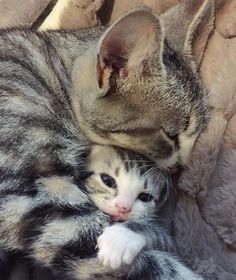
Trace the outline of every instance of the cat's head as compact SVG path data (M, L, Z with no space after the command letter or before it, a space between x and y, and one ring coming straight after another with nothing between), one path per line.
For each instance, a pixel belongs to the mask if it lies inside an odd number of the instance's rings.
M168 13L159 18L147 9L136 10L123 17L106 30L96 46L90 49L75 62L72 76L75 94L72 99L72 103L78 123L84 134L92 141L96 143L114 145L136 151L148 157L160 165L166 167L172 166L176 163L186 164L196 139L206 126L207 120L207 109L205 93L197 75L197 66L194 62L195 58L199 64L202 53L199 47L204 48L212 25L213 1L205 1L193 17L191 21L188 19L180 21L176 12ZM191 9L186 5L182 7L182 13L188 11L189 19ZM178 33L177 29L173 27L175 21L179 24L182 31ZM167 22L172 20L172 25Z
M109 146L104 146L94 145L90 154L86 167L88 176L85 182L86 188L89 193L91 198L98 208L109 215L115 220L129 220L135 218L145 218L143 217L154 215L156 210L164 205L168 196L171 184L167 175L163 172L157 169L152 162L132 152Z

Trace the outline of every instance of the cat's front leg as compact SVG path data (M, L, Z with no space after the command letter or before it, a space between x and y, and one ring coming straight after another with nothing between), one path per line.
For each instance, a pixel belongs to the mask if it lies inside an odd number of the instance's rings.
M98 246L99 250L98 257L102 262L104 266L108 266L113 269L117 269L124 265L128 265L132 263L134 259L146 245L146 240L142 235L131 230L122 224L116 224L106 228L103 233L98 239Z
M82 260L92 257L96 255L96 246L97 238L109 224L109 217L103 213L92 204L87 196L68 177L56 176L52 176L47 178L42 178L38 180L31 186L18 184L22 181L17 180L17 188L4 190L0 183L0 245L7 250L19 250L30 256L34 261L53 270L56 274L65 279L73 275L74 279L82 279L81 272L83 264Z
M132 280L130 279L149 280L203 280L203 278L185 265L176 257L170 253L154 250L149 251L141 252L137 257L129 268L129 272L121 277L120 279L125 279Z

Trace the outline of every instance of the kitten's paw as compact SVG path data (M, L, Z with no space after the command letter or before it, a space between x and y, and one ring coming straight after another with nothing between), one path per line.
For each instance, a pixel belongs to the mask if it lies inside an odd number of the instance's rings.
M103 233L98 239L98 246L99 250L98 257L102 262L104 266L108 266L113 269L117 269L124 265L128 265L132 263L134 259L146 244L145 238L139 234L135 233L127 228L121 224L117 224L106 228Z

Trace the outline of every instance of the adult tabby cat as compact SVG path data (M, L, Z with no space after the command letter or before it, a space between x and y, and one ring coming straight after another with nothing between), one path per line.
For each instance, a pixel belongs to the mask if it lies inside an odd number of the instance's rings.
M93 142L111 143L133 149L145 154L165 166L173 164L177 161L185 161L198 134L204 129L206 122L206 107L204 99L204 91L189 60L179 52L175 51L172 45L174 40L169 40L163 29L160 19L147 10L137 10L124 17L106 31L97 28L75 32L57 32L39 33L28 30L0 30L0 180L0 244L7 250L20 250L29 255L36 261L57 271L68 273L77 279L82 258L93 256L97 238L109 223L109 218L95 207L80 189L79 172L84 157L90 145L84 135ZM212 8L211 1L207 1L200 9L187 30L184 46L192 53L190 48L203 27L201 19L206 19L211 13ZM157 252L143 258L159 261L164 255Z

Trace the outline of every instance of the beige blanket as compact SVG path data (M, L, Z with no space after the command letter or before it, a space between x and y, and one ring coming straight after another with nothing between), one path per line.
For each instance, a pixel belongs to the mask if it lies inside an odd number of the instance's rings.
M44 11L51 1L52 0L0 0L0 26L2 27L25 26L32 26L32 25L38 18L43 11Z
M236 37L233 37L233 26L235 29L236 2L232 1L224 17L218 19L223 21L219 31L215 30L208 44L205 54L201 69L202 78L209 90L210 94L210 103L212 107L211 118L207 131L201 135L195 147L191 162L186 170L182 175L179 186L184 192L180 194L175 215L175 225L176 239L179 249L180 254L199 272L205 275L207 279L236 280ZM230 20L230 13L233 17ZM227 40L224 36L228 36Z

